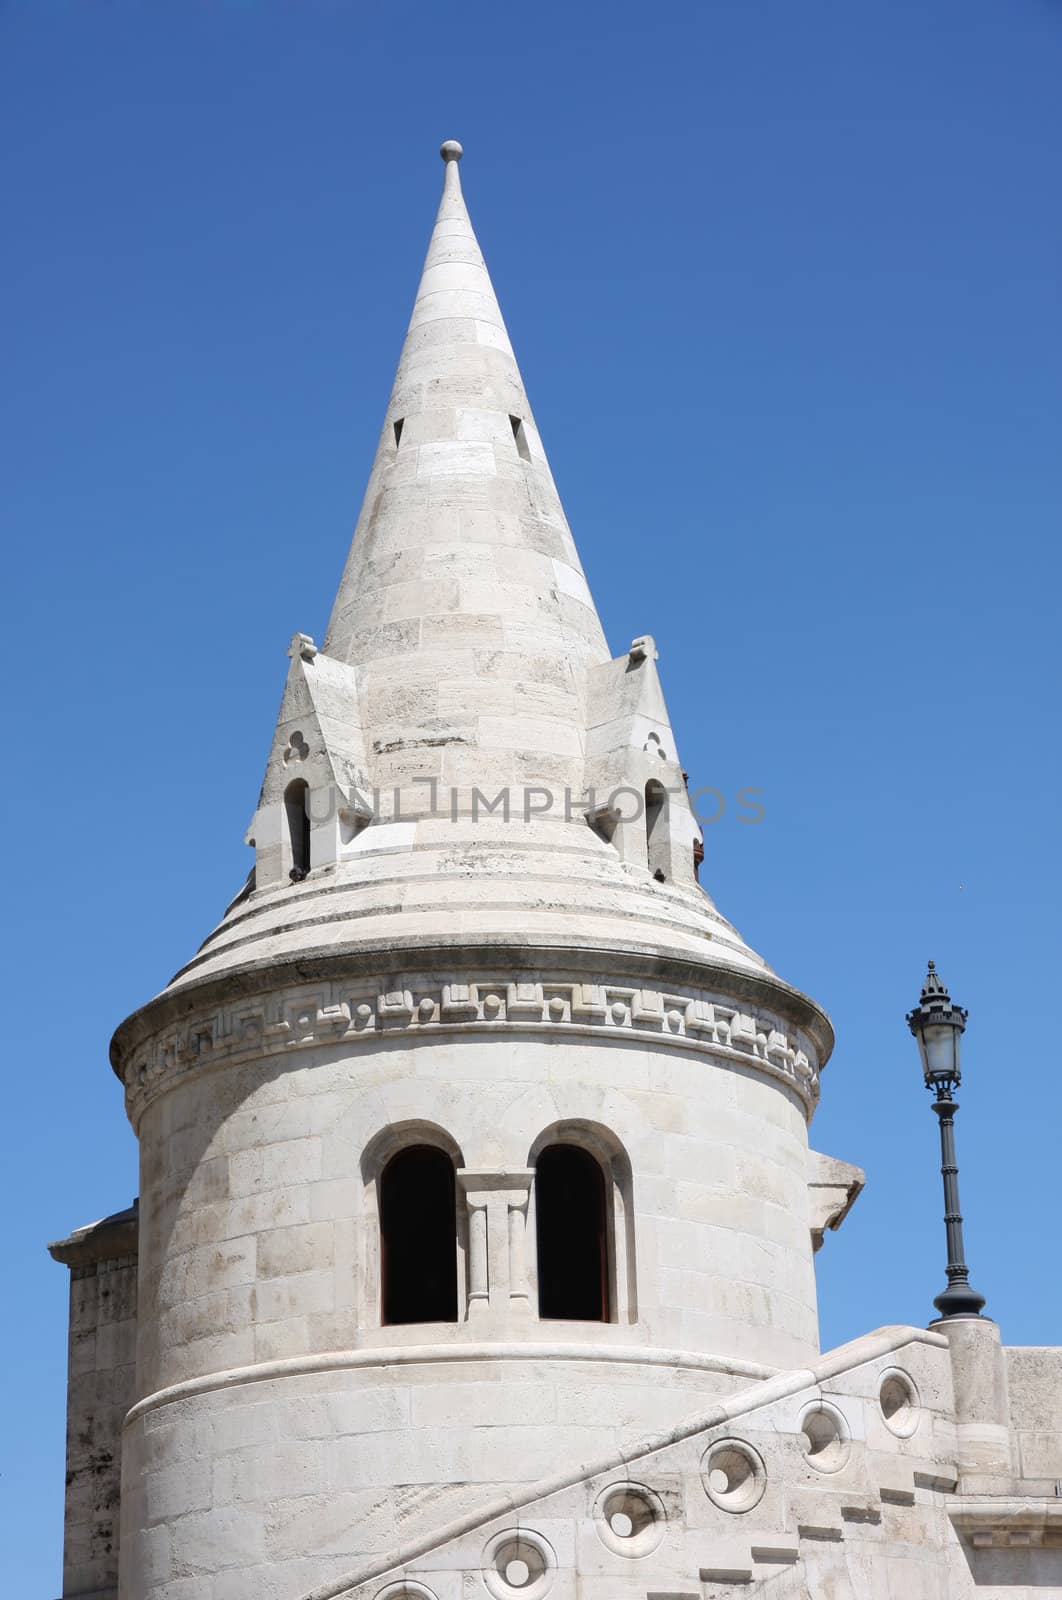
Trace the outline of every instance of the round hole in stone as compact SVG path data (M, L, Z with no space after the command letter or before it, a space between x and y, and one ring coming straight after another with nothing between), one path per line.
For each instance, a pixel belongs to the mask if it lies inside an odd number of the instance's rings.
M741 1513L752 1509L762 1497L766 1486L766 1471L762 1459L751 1446L740 1440L722 1440L709 1447L702 1459L702 1480L708 1497L721 1509L734 1513Z
M503 1583L509 1589L523 1591L534 1585L546 1573L547 1563L543 1552L528 1540L519 1536L513 1536L498 1547L494 1558L495 1568Z
M879 1392L879 1403L883 1419L890 1431L901 1437L910 1436L917 1428L919 1421L919 1399L913 1382L907 1374L898 1369L890 1369L883 1374Z
M543 1600L552 1586L556 1565L555 1555L547 1541L539 1534L529 1529L508 1529L493 1536L484 1547L481 1570L483 1581L493 1600L514 1600L515 1595L524 1600Z
M611 1494L604 1501L603 1511L611 1531L620 1539L634 1539L653 1525L657 1519L649 1498L625 1485Z
M754 1466L750 1459L744 1452L729 1450L718 1454L713 1460L709 1473L709 1481L713 1489L722 1496L732 1496L741 1494L754 1476Z
M666 1525L666 1513L658 1496L645 1485L627 1483L610 1485L598 1499L596 1521L599 1534L606 1547L617 1554L629 1557L640 1557L652 1553L662 1541Z
M375 1596L375 1600L437 1600L434 1592L422 1584L413 1580L406 1580L389 1584Z
M804 1458L819 1471L830 1473L840 1470L847 1462L850 1452L849 1435L843 1418L834 1406L821 1402L808 1408L803 1414L800 1425L804 1440Z

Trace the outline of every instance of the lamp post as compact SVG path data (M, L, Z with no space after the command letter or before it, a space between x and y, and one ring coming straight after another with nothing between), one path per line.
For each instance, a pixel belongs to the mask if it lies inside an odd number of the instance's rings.
M908 1013L906 1020L918 1043L926 1087L934 1093L933 1109L939 1119L947 1244L947 1287L933 1300L942 1318L979 1316L986 1299L970 1286L965 1262L953 1119L959 1107L953 1096L961 1081L960 1042L968 1012L953 1003L931 960L918 1006Z

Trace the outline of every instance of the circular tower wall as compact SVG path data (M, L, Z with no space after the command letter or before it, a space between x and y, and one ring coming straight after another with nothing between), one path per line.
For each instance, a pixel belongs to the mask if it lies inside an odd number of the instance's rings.
M323 976L248 995L171 999L169 1023L143 1015L125 1064L142 1156L138 1402L125 1433L124 1600L148 1600L186 1570L227 1571L252 1594L256 1570L285 1563L323 1583L338 1565L391 1548L502 1491L665 1426L770 1370L807 1363L818 1347L807 1203L807 1115L818 1075L817 1014L789 991L731 999L689 969L636 982L637 963L614 956L608 970L508 968L495 950L492 967ZM384 1326L380 1177L395 1152L427 1144L453 1162L456 1319ZM607 1321L540 1316L536 1163L558 1141L587 1151L603 1173ZM327 1520L327 1548L307 1556L307 1527Z

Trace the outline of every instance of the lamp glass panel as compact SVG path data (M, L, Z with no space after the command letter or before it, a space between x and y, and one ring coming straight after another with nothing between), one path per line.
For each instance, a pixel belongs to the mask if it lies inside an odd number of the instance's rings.
M925 1075L928 1081L958 1078L958 1030L949 1024L929 1022L924 1024L920 1032L920 1044Z

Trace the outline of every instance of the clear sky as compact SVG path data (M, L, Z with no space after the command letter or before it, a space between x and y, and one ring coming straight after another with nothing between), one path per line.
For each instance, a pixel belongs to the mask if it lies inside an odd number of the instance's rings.
M110 1030L191 955L249 868L243 834L255 804L294 630L321 637L375 444L442 177L440 140L464 142L463 184L613 651L652 631L683 757L695 783L763 789L764 821L742 826L733 806L707 832L703 880L723 910L781 973L827 1006L838 1030L813 1142L868 1169L868 1189L819 1257L824 1346L888 1322L925 1323L944 1276L936 1130L905 1021L931 954L970 1015L958 1131L971 1272L1010 1343L1062 1341L1058 1225L1058 668L1062 7L1054 0L705 0L661 6L601 0L385 5L339 0L7 0L0 4L0 110L4 172L2 499L12 695L6 725L6 1314L3 1319L3 1591L31 1600L59 1595L67 1272L48 1259L44 1242L129 1202L136 1189L135 1147L106 1058Z

